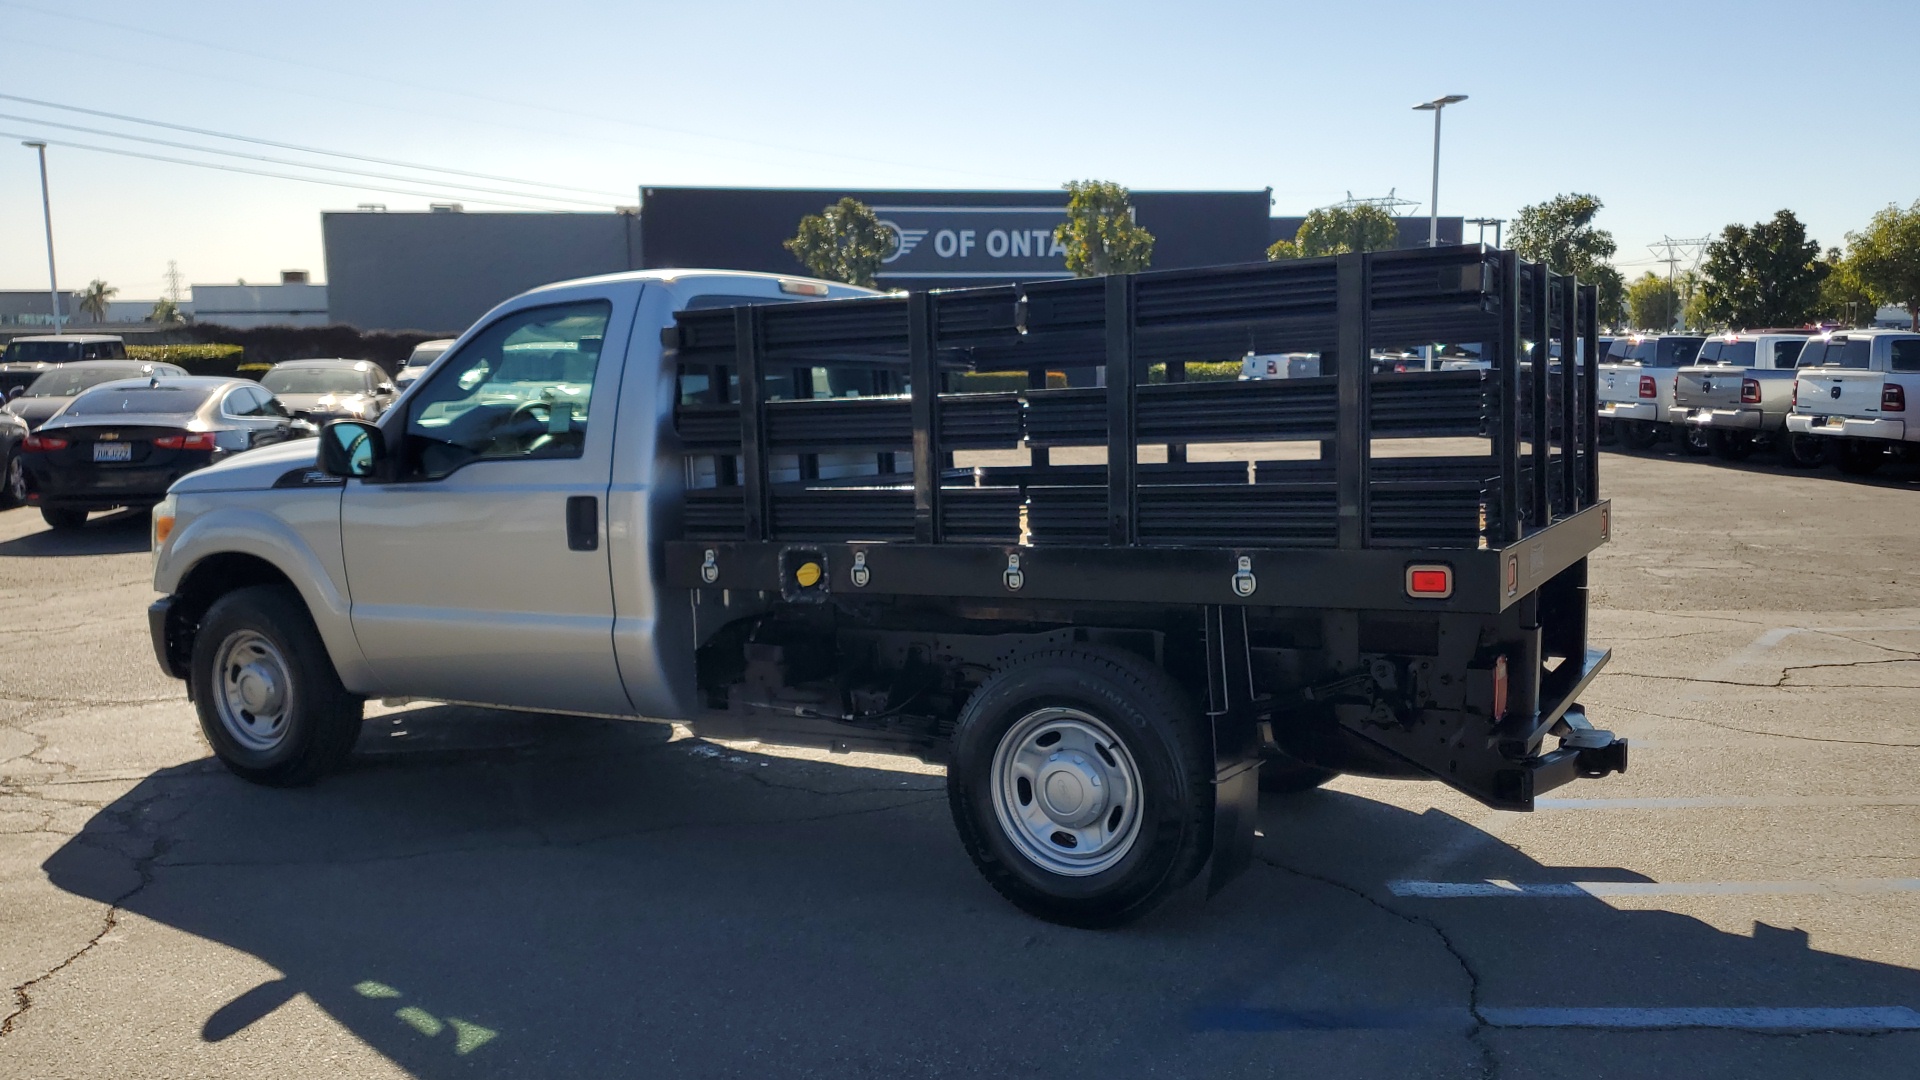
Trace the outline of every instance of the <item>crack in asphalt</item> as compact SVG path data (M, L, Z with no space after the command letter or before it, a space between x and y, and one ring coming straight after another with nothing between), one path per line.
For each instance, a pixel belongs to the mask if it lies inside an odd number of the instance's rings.
M0 1019L0 1039L12 1033L19 1018L34 1007L33 990L88 955L119 923L124 904L154 882L156 861L171 847L171 841L162 831L155 829L149 851L133 860L132 867L138 878L135 884L109 902L106 915L99 930L77 950L44 972L12 988L14 1008ZM106 808L103 813L123 819L119 824L130 833L138 833L141 828L137 818L161 794L157 792L152 796L118 809ZM84 841L83 835L74 838L76 842Z
M1499 1063L1497 1055L1483 1035L1500 1027L1487 1021L1482 1014L1480 997L1482 977L1465 953L1442 927L1431 919L1399 910L1360 888L1327 876L1288 865L1268 856L1256 853L1257 860L1277 870L1320 883L1349 894L1395 919L1431 932L1460 968L1468 981L1468 1012L1473 1024L1466 1034L1469 1042L1480 1051L1482 1062L1481 1080L1497 1080Z
M1608 708L1675 721L1697 723L1724 730L1753 735L1810 742L1849 745L1861 745L1900 749L1920 749L1920 743L1894 742L1877 740L1845 739L1802 735L1748 728L1698 717L1678 716L1630 706L1614 704Z

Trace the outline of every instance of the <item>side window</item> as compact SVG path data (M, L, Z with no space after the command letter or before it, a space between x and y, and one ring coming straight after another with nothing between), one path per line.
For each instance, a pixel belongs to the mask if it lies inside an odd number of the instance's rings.
M1807 342L1799 340L1789 340L1774 343L1772 354L1772 366L1777 369L1794 368L1798 357Z
M1893 372L1920 372L1920 339L1904 338L1890 341L1889 370Z
M476 460L580 457L583 451L593 386L612 306L605 300L535 308L504 317L468 342L416 392L407 422L404 476L414 479L436 479Z
M264 416L280 415L282 411L271 394L261 387L252 386L244 389L254 399L255 411L253 415Z
M238 417L248 417L258 415L259 404L247 388L242 387L229 391L222 405L222 411L228 415Z

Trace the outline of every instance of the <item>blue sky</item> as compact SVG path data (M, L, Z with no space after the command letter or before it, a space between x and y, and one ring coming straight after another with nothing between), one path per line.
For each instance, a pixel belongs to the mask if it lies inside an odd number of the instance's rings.
M1298 213L1352 194L1428 198L1432 122L1410 105L1446 92L1472 95L1445 115L1441 212L1510 218L1519 206L1571 190L1600 195L1629 276L1655 266L1648 241L1705 235L1791 207L1828 246L1884 205L1920 199L1920 144L1908 130L1920 98L1920 71L1907 54L1913 11L1890 0L1728 3L1054 3L943 4L688 2L247 3L201 0L175 5L0 0L0 92L293 143L601 191L601 205L635 201L639 185L1051 188L1075 176L1114 179L1138 189L1274 189L1275 214ZM314 185L57 148L50 150L62 284L102 277L133 298L159 295L169 258L190 282L269 281L284 267L323 271L318 211L369 202L423 209L430 197ZM0 287L33 288L46 280L33 152L0 138ZM0 132L198 157L14 119L0 119ZM0 114L136 132L142 128L0 100ZM143 134L186 142L213 140L150 130ZM477 211L483 196L447 191Z

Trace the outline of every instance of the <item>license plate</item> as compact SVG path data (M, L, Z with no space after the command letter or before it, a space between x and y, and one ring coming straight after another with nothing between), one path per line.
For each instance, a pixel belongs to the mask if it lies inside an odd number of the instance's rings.
M93 447L93 461L98 462L120 462L131 461L131 445L126 443L95 443Z

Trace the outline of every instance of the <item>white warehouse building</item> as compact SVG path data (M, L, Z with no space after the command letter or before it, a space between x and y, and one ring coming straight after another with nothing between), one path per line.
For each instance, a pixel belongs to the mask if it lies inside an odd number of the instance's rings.
M268 326L323 326L329 323L327 285L310 283L306 270L282 271L280 284L254 285L245 284L193 285L191 307L195 322L241 328Z

